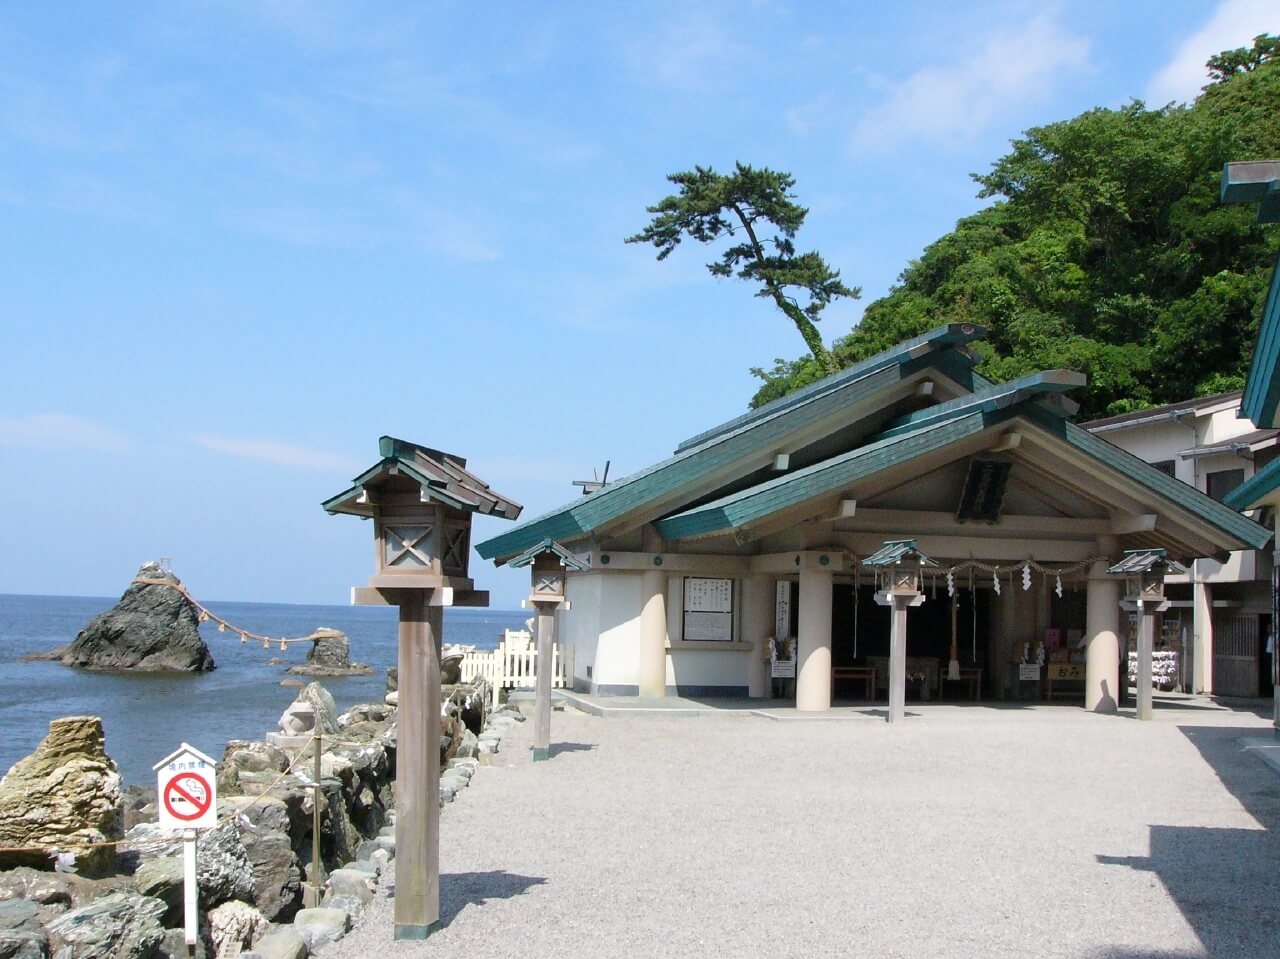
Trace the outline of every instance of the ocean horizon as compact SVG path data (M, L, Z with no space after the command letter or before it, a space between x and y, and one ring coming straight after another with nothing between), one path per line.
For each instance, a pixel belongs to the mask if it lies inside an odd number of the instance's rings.
M311 678L286 674L287 667L303 663L310 645L297 642L282 652L278 643L265 650L261 642L241 643L233 632L219 633L214 623L201 624L201 633L218 667L211 672L196 674L93 673L47 661L22 662L22 657L70 643L93 617L117 604L119 597L0 594L0 720L5 734L0 739L0 776L39 745L54 718L90 714L103 717L107 754L117 763L126 784L152 784L152 765L185 741L220 760L229 739L261 740L296 696L297 689L279 685L286 677L310 683ZM379 607L209 601L207 607L234 625L262 635L281 638L304 636L321 627L339 629L349 637L351 659L373 667L373 675L319 679L343 711L358 703L383 701L387 669L397 662L397 610ZM443 641L493 650L505 629L522 629L529 614L522 610L446 608Z

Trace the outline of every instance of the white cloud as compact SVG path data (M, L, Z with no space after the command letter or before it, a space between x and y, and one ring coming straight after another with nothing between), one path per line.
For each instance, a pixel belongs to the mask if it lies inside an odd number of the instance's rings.
M1182 41L1172 59L1156 73L1147 88L1146 99L1151 106L1162 106L1172 101L1192 101L1209 80L1205 66L1210 57L1225 50L1251 46L1253 38L1259 34L1274 32L1280 25L1280 0L1221 0L1209 19L1196 31Z
M1042 13L1020 28L1001 31L989 36L976 52L958 62L922 67L891 88L887 98L872 108L856 123L851 141L857 149L881 148L914 139L939 141L970 140L977 136L996 118L1022 104L1038 100L1089 64L1089 39L1073 34L1057 22L1055 13Z
M226 438L204 435L197 435L192 438L199 445L211 450L239 457L303 469L328 472L354 473L359 470L361 464L348 457L320 450L316 450L271 440Z
M750 62L756 55L750 47L732 37L725 23L706 10L691 8L679 18L660 18L652 22L660 27L661 32L645 35L625 45L631 69L650 81L657 81L660 85L683 91L728 85L740 76L743 63Z
M14 446L39 449L120 454L129 452L135 444L125 435L82 417L56 413L43 413L19 417L0 417L0 446Z

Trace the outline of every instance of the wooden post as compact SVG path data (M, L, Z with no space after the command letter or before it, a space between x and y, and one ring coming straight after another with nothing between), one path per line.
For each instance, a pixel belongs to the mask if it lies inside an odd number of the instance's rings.
M443 607L430 605L432 589L397 590L399 603L399 698L396 797L396 837L397 883L394 908L394 935L396 939L425 939L439 924L439 751L441 686L439 648Z
M891 632L889 678L889 701L888 722L893 723L902 721L905 716L905 666L908 605L906 601L911 597L894 596L891 608Z
M1152 665L1155 622L1154 610L1149 608L1146 603L1138 603L1139 619L1136 686L1137 690L1137 719L1142 720L1152 720Z
M554 603L536 602L537 616L536 624L537 640L536 686L533 761L541 761L549 758L553 656L555 633L555 609L560 604L558 600Z

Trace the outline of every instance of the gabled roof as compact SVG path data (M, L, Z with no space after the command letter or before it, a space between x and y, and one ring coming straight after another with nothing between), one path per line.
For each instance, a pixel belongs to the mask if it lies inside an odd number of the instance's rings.
M920 551L914 538L904 540L886 541L880 550L860 562L862 566L880 567L899 564L906 558L914 556L922 566L936 567L940 565L937 561L927 556Z
M945 326L871 358L806 388L799 396L788 396L708 432L694 445L683 444L672 457L615 482L475 546L480 556L500 563L547 538L565 542L578 539L629 514L678 498L679 493L713 477L736 471L743 476L761 465L750 463L807 428L839 416L895 386L922 369L938 369L953 378L969 378L974 359L958 355L954 345L985 335L983 328L960 324Z
M679 539L712 534L742 527L775 513L819 497L835 493L857 481L893 466L899 466L979 433L1008 418L1014 408L984 410L987 390L983 394L967 397L963 405L943 404L951 407L949 415L940 420L931 420L914 429L903 432L899 427L880 435L863 445L822 462L662 519L654 524L659 534L666 539Z
M506 564L513 568L522 568L531 564L540 554L549 553L555 555L562 565L571 570L584 571L590 568L590 564L579 559L561 545L547 538L519 555L511 559Z
M384 435L379 441L380 460L355 478L351 487L322 503L323 509L332 514L343 513L367 517L373 515L373 506L366 495L367 491L380 485L392 476L403 476L419 485L424 502L435 501L459 510L516 519L523 507L492 490L485 482L466 470L466 460L460 457Z
M1116 575L1145 572L1158 568L1163 572L1173 575L1180 575L1187 572L1186 567L1174 560L1168 558L1166 549L1126 550L1121 561L1108 568L1107 573Z
M683 441L675 448L678 453L751 423L803 403L837 388L847 381L864 376L875 370L949 346L960 346L985 337L987 329L971 324L949 324L903 342L885 351L737 417Z

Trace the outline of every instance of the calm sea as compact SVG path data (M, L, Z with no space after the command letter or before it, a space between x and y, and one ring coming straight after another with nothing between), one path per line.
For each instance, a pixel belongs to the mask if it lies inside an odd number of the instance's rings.
M286 651L247 643L206 623L200 628L219 668L207 674L171 676L90 673L49 662L20 663L21 656L69 643L92 617L116 604L114 598L0 595L0 776L46 736L51 719L71 715L98 715L104 719L107 753L117 762L126 783L154 784L152 765L185 741L219 759L229 739L261 739L293 700L297 690L279 685L288 666L303 662L310 644L294 644ZM209 608L236 626L267 636L302 636L321 626L340 629L349 637L352 659L374 667L373 676L321 679L342 710L361 702L381 701L385 691L386 669L396 663L396 612L394 608L209 602ZM445 612L444 641L494 649L505 628L521 629L527 612L450 607ZM287 659L286 664L268 665L273 658Z

